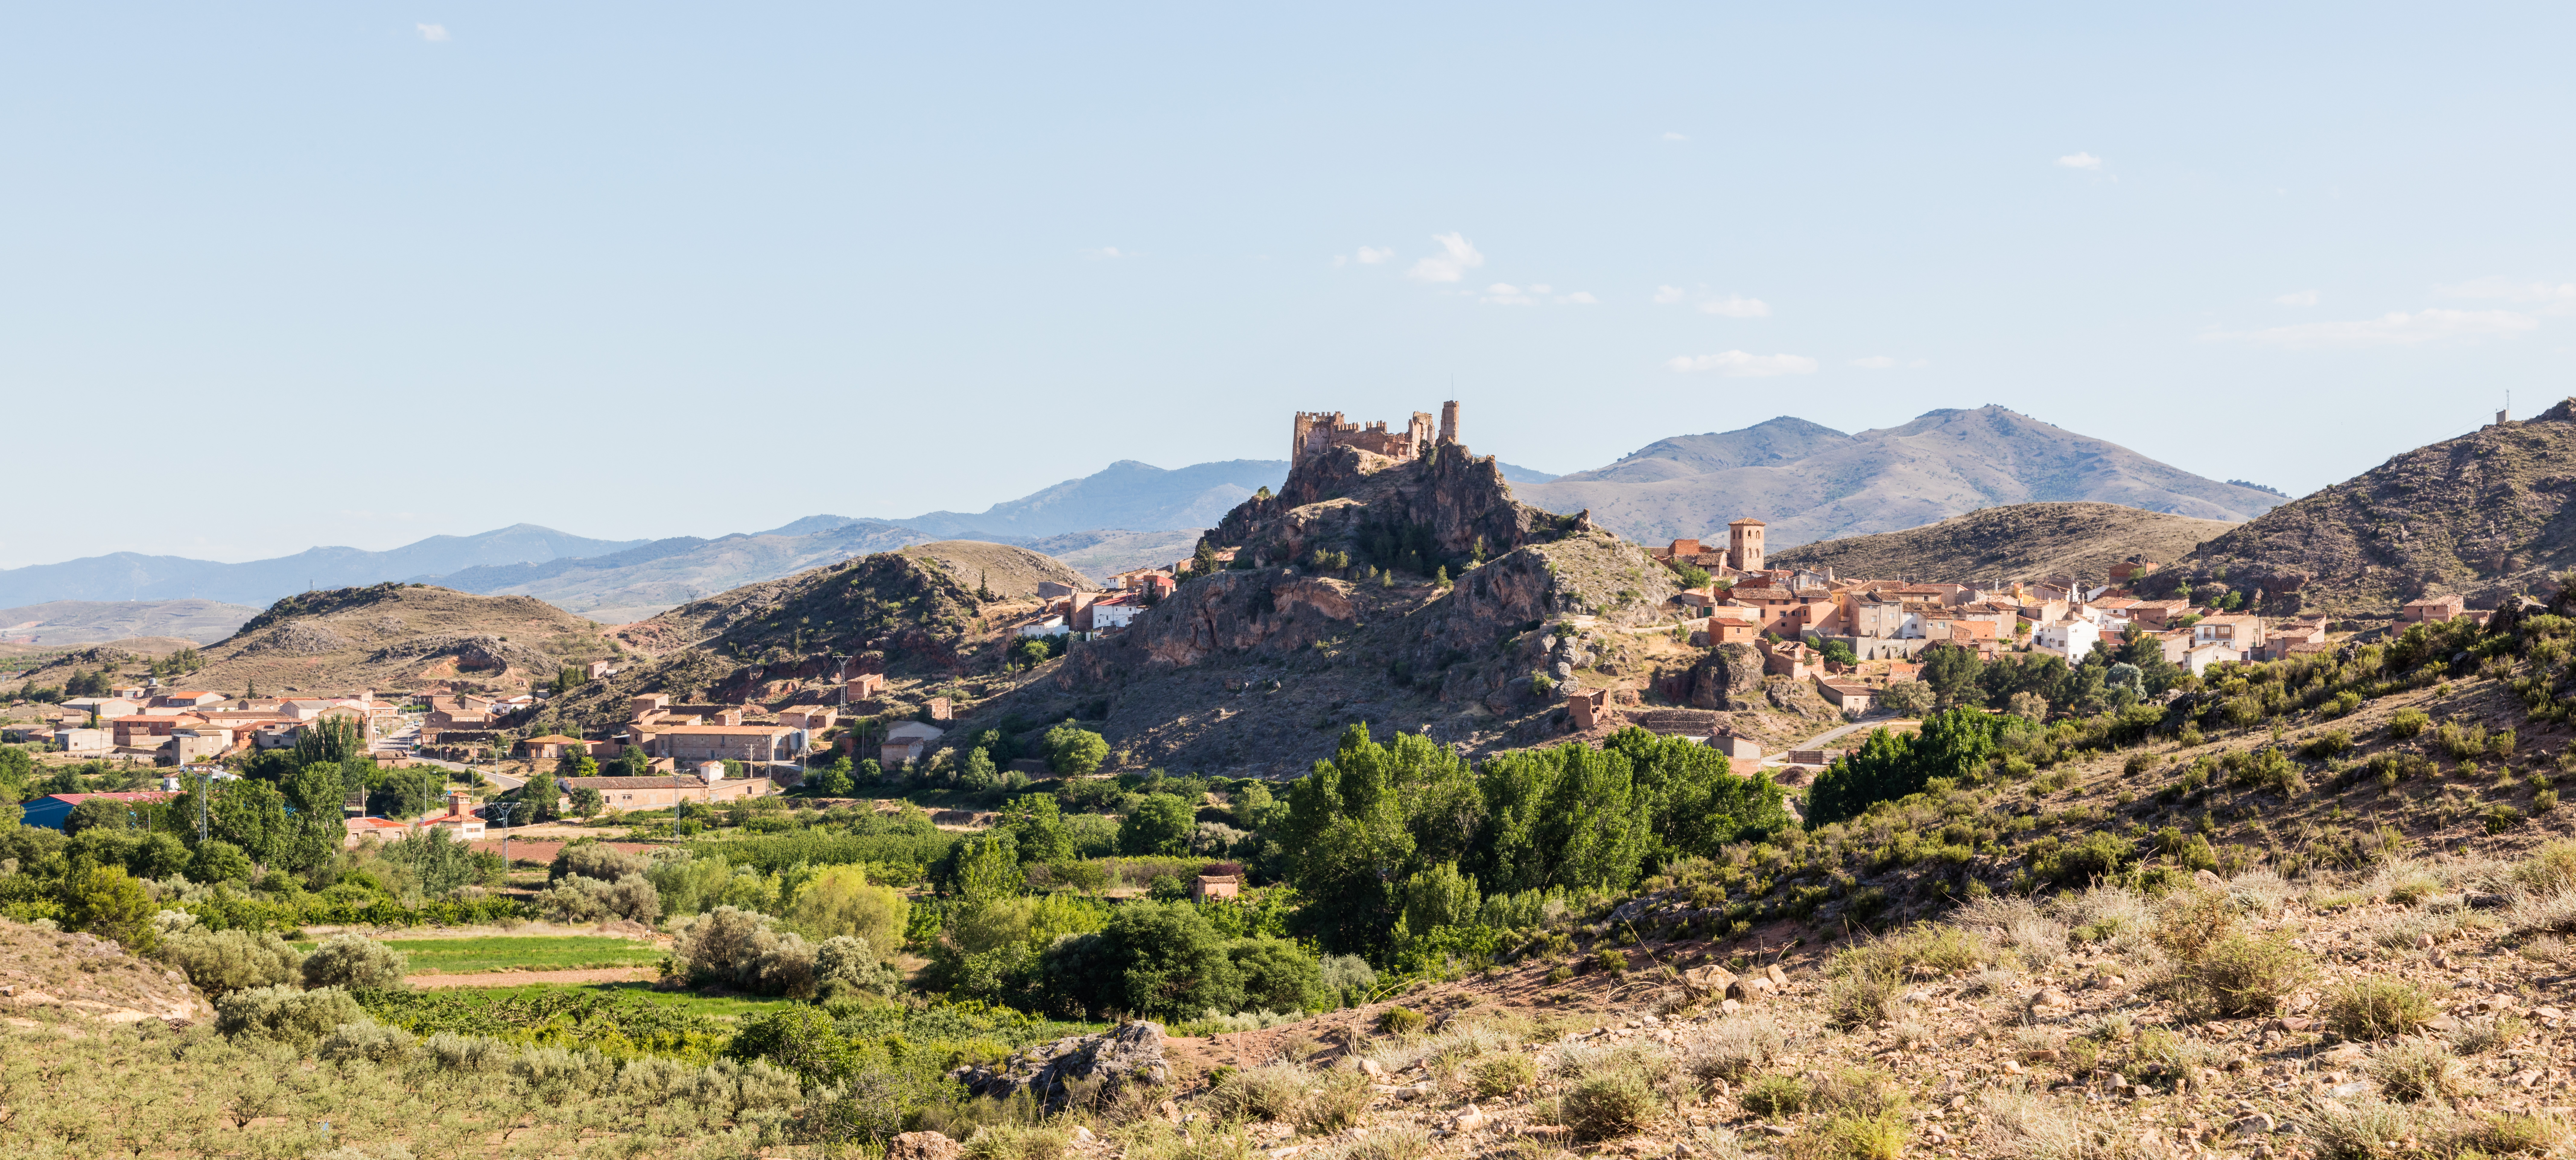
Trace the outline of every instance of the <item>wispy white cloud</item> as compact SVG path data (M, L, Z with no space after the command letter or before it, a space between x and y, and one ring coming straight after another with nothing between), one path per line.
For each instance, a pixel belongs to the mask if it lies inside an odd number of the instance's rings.
M1662 140L1669 142L1678 142L1690 140L1687 135L1677 132L1671 132L1669 131L1662 134Z
M2281 295L2274 298L2273 302L2280 305L2299 307L2309 307L2317 305L2320 299L2319 292L2315 290L2306 290Z
M1481 303L1503 305L1534 305L1535 299L1528 293L1519 288L1507 283L1498 282L1488 286L1479 300ZM1534 291L1543 288L1533 287Z
M1560 304L1568 304L1589 305L1598 304L1598 299L1589 292L1577 291L1566 295L1559 296L1554 300Z
M1899 365L1899 360L1888 356L1871 356L1853 360L1851 365L1864 369L1877 370L1891 369Z
M1812 358L1787 354L1757 355L1738 350L1730 350L1716 354L1693 356L1676 356L1663 364L1670 370L1688 373L1706 372L1728 377L1763 377L1816 373L1819 363Z
M1421 281L1451 283L1460 281L1465 271L1484 265L1484 256L1459 232L1433 236L1433 240L1441 245L1443 253L1421 259L1407 272L1407 276Z
M2287 349L2318 349L2411 346L2451 341L2514 336L2536 329L2538 322L2527 314L2502 310L2471 311L2428 309L2412 313L2394 312L2372 319L2312 323L2268 328L2247 333L2213 332L2202 337L2212 341L2240 340Z
M1102 247L1083 250L1085 256L1096 259L1117 259L1130 256L1116 247Z
M417 23L416 32L424 41L436 43L447 42L451 39L448 31L442 24L424 23Z
M1678 303L1686 297L1687 293L1683 287L1667 285L1658 285L1652 297L1653 302L1660 305Z
M2104 160L2085 151L2059 157L2055 164L2064 167L2095 172L2101 171L2104 165Z
M1383 248L1375 248L1361 245L1354 254L1355 260L1361 264L1368 265L1382 264L1394 257L1395 252L1391 247Z
M1704 301L1698 306L1702 312L1732 318L1749 318L1768 317L1772 311L1764 301L1737 296L1730 296L1724 299Z

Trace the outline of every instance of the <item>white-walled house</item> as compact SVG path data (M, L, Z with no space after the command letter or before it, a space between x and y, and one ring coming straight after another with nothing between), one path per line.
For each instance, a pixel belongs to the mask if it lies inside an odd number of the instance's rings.
M2077 662L2090 653L2102 636L2100 628L2090 620L2066 619L2039 625L2032 632L2034 648L2063 656L2071 662Z

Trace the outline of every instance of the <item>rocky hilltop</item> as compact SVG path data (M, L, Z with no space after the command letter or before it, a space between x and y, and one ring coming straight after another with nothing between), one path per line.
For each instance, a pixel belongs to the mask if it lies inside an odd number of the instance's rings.
M2237 524L2101 503L2031 503L1985 509L1920 528L1812 543L1774 555L1769 562L1776 567L1832 568L1839 576L1901 578L1927 583L1957 583L2062 574L2097 583L2106 580L2109 567L2134 555L2169 564Z
M2550 577L2576 562L2576 400L2567 400L2532 420L2502 423L2402 454L2361 475L2289 503L2202 545L2163 584L2219 584L2262 591L2267 609L2345 615L2388 615L2404 600L2427 594L2462 593L2479 606L2551 585Z

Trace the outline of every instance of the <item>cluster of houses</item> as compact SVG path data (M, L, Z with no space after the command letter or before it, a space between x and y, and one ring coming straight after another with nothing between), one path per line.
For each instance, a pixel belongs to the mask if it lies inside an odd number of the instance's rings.
M1676 540L1654 555L1678 571L1686 566L1709 573L1711 583L1674 598L1704 622L1692 639L1703 645L1742 643L1758 650L1767 673L1814 680L1827 701L1855 711L1866 711L1878 688L1850 673L1829 673L1820 651L1827 643L1840 642L1866 668L1891 681L1915 679L1920 653L1938 643L1974 649L1990 659L2001 651L2025 648L2079 661L2099 642L2129 640L2136 633L2156 642L2168 661L2197 675L2222 662L2272 660L2331 649L2323 619L2273 620L2175 600L2142 599L2125 585L2163 565L2136 557L2112 568L2108 584L2085 586L2065 576L1977 585L1838 578L1831 569L1769 568L1764 561L1764 521L1748 518L1730 523L1727 548L1719 552L1697 540ZM2458 596L2409 603L2402 619L2443 619L2465 612Z
M1037 591L1043 606L1015 630L1020 637L1037 638L1071 634L1083 639L1125 628L1146 608L1172 593L1177 583L1172 570L1146 569L1113 576L1113 589L1106 591L1083 590L1055 581L1041 582Z
M156 682L111 690L108 696L77 698L62 703L67 716L49 725L43 736L20 740L47 740L69 755L92 757L123 756L172 767L214 761L247 751L291 746L303 730L322 720L344 719L359 727L360 735L371 740L393 730L401 718L400 706L366 691L353 696L303 696L226 698L219 692L162 687Z

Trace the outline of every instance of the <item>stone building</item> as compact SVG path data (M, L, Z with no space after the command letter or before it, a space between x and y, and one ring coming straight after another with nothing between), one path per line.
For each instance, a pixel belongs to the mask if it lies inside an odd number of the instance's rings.
M1458 401L1444 402L1435 434L1431 413L1413 412L1407 426L1402 432L1391 431L1385 421L1357 424L1346 421L1342 412L1296 412L1292 424L1292 463L1338 446L1347 446L1401 461L1415 460L1430 445L1459 443L1460 409Z

